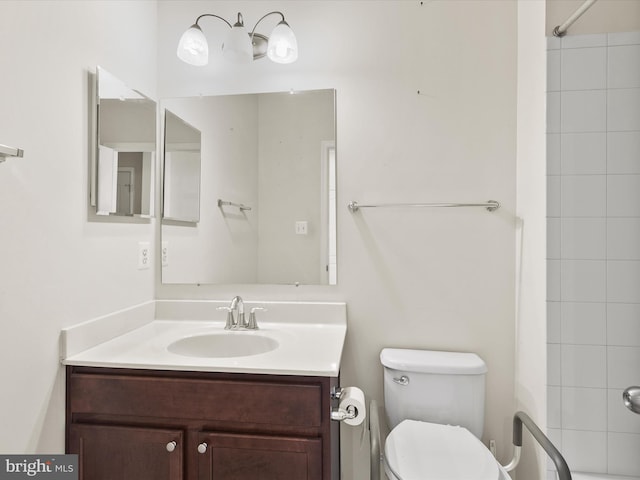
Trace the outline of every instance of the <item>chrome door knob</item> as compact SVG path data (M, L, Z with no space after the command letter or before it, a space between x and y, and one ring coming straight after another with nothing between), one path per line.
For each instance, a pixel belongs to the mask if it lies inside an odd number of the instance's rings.
M623 401L626 407L630 410L635 413L640 414L640 386L631 386L626 389L623 393Z
M166 444L166 449L168 452L172 452L176 449L177 443L176 441L172 441Z
M202 454L206 453L207 449L208 446L206 442L202 442L204 443L199 444L197 448L198 452L201 454Z

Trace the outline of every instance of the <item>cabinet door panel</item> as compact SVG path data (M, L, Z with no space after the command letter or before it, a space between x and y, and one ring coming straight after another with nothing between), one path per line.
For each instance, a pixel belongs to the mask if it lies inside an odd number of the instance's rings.
M202 433L198 441L207 443L206 453L199 455L199 480L322 480L322 442L320 438L277 437L255 435L244 435L209 433Z
M181 480L183 476L183 436L181 430L168 430L98 425L72 424L70 430L69 453L77 453L79 457L80 480ZM171 453L166 449L169 442L176 442L175 448Z

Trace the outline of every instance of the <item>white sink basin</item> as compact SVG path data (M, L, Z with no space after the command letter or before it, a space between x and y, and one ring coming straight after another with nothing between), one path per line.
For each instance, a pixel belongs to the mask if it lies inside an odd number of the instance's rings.
M170 344L167 348L170 352L180 355L190 357L219 358L240 357L256 355L272 351L276 349L279 345L278 341L274 339L263 335L255 334L248 332L226 333L205 334L187 337L178 340Z

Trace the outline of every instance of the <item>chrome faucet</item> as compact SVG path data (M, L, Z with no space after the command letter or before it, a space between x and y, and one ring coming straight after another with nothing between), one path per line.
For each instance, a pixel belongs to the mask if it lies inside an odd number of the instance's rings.
M216 308L219 310L223 310L227 312L225 328L227 330L245 329L250 330L255 330L259 329L256 318L255 312L259 310L267 311L265 308L259 307L255 307L251 309L249 320L245 322L244 303L240 296L235 296L228 307L223 306Z
M232 328L245 328L247 325L245 321L244 308L244 304L242 298L239 296L235 296L232 300L229 309L232 319ZM233 314L234 310L236 313L235 318Z

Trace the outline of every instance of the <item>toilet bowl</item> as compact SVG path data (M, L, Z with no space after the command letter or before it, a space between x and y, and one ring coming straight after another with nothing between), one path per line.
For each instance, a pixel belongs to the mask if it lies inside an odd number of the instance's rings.
M385 472L390 480L509 480L510 476L481 441L484 423L484 407L486 364L474 353L444 352L386 348L382 350L380 357L384 368L384 384L385 410L391 431L385 442L383 459Z

